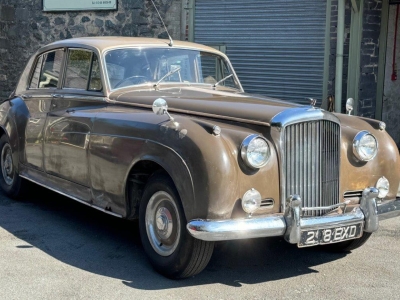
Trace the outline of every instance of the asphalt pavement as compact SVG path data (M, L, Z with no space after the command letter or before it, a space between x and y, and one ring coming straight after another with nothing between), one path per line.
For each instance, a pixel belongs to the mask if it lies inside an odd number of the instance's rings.
M199 275L185 280L175 281L164 278L153 270L147 260L140 241L137 223L114 218L42 188L31 187L30 195L19 201L12 200L0 193L0 299L400 299L400 218L382 221L378 232L362 247L350 253L329 253L317 248L298 249L279 238L257 239L218 243L208 267Z

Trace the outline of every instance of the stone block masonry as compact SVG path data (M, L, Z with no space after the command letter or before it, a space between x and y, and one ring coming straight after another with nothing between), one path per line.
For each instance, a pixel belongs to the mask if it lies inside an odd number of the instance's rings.
M359 92L358 115L375 119L377 87L378 65L379 61L379 40L381 24L382 0L364 0L363 27L361 46L360 66L361 68Z
M150 0L118 0L118 11L47 12L42 12L42 0L31 0L27 1L15 0L1 0L0 5L0 100L7 98L13 90L23 69L30 56L40 47L57 40L85 36L134 36L168 38ZM181 0L154 0L168 28L171 35L174 39L180 39L181 29Z

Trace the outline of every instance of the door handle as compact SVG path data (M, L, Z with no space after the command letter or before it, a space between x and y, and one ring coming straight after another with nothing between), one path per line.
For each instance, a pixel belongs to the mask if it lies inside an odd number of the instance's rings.
M32 95L30 95L22 94L21 97L24 98L32 98Z
M76 111L73 109L68 109L67 108L66 113L73 113Z
M64 95L60 94L52 94L51 96L54 98L64 98Z

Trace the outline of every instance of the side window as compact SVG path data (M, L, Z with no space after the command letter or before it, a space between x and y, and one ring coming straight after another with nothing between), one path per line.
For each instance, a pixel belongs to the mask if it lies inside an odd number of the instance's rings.
M81 89L86 90L88 85L88 81L92 56L92 52L91 51L76 49L69 49L66 73L64 87L67 88Z
M43 55L41 55L37 61L34 71L32 75L31 81L29 87L34 89L38 88L39 84L39 80L42 67L43 59Z
M35 66L29 86L29 87L34 89L39 88L56 88L58 84L63 56L63 50L59 50L53 51L40 55L38 59Z
M89 90L94 91L100 91L102 90L102 86L100 72L100 67L97 55L93 55L92 65L90 79Z

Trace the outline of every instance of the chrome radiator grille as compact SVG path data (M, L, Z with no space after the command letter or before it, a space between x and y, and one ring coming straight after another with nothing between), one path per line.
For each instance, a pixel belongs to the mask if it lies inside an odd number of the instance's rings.
M283 177L285 181L284 186L284 199L294 194L298 194L302 199L303 207L317 207L334 205L339 203L339 176L340 154L340 125L330 121L324 120L318 120L290 125L285 128L284 135ZM314 211L305 211L303 216L316 216L323 215L327 211L318 210Z

